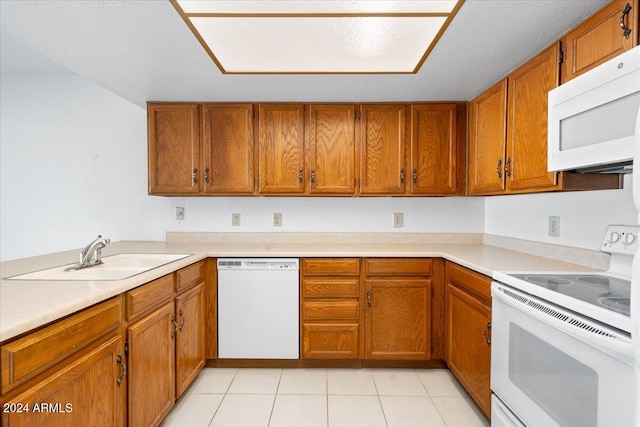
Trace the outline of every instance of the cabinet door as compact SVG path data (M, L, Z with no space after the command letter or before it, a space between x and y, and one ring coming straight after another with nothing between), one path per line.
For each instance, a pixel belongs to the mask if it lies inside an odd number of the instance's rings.
M304 108L302 104L269 104L259 106L259 139L258 143L259 169L259 193L303 193L305 189L304 178Z
M238 194L247 193L252 193L254 189L253 112L253 106L249 104L204 104L203 109L203 142L204 158L203 162L204 172L203 177L204 181L203 188L206 193Z
M176 299L176 308L178 327L176 346L176 397L180 397L205 364L205 317L204 282L180 295Z
M395 194L404 193L407 174L405 167L405 105L362 105L361 110L360 150L361 154L360 181L360 194Z
M495 194L503 192L505 188L504 169L504 159L506 144L506 106L507 84L506 78L470 102L469 164L469 194L473 195L490 194Z
M198 193L201 187L200 148L199 107L194 104L148 104L148 154L149 194L191 194Z
M556 185L555 173L547 171L547 154L548 150L547 127L548 118L547 114L548 92L557 86L558 80L558 48L557 44L540 54L511 74L508 78L508 103L507 156L505 170L508 191L537 191L543 189L551 189Z
M561 79L564 83L632 48L638 44L639 5L638 0L615 0L566 35L562 40L562 47L564 54ZM627 37L621 25L621 19L630 30ZM626 14L627 4L630 8Z
M415 194L454 194L457 189L456 183L457 169L456 154L457 150L456 137L456 122L457 106L453 104L425 104L425 105L411 105L411 148L410 193Z
M427 279L413 278L405 278L399 279L390 278L386 279L365 279L365 358L369 359L422 360L430 358L431 304L431 281Z
M310 194L355 194L355 169L356 165L355 154L355 105L319 105L313 104L308 107L309 172Z
M28 412L2 411L2 425L6 427L59 426L126 426L126 387L125 366L122 356L122 339L119 335L106 340L43 381L7 402L3 406L21 405L28 404Z
M128 413L129 427L148 426L157 425L168 413L175 403L175 331L174 304L172 300L134 324L127 329L127 337L129 345L129 383L128 388L129 396Z

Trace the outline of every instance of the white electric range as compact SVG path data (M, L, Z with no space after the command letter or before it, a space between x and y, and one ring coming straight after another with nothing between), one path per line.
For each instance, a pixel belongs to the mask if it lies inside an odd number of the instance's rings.
M632 325L630 315L631 266L638 244L639 226L608 226L601 250L611 254L611 267L606 273L580 272L501 272L493 274L492 295L492 364L491 369L492 407L492 427L556 427L603 427L607 426L630 427L635 425L635 398L634 355L631 337Z

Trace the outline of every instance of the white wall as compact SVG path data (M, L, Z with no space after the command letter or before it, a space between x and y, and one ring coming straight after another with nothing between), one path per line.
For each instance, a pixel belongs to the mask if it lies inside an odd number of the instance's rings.
M167 199L147 197L146 138L146 111L76 75L1 75L0 80L0 236L0 259L5 260L82 247L99 234L115 239L163 240L166 221L164 214L168 209Z
M485 203L485 233L555 244L598 250L604 236L607 224L627 224L632 225L638 223L638 215L632 199L631 184L631 174L625 177L624 189L582 192L556 193L547 193L528 195L516 195L487 197ZM556 238L548 236L548 216L560 216L560 236Z
M185 221L172 221L167 231L278 232L417 232L444 233L459 232L482 233L484 226L484 201L478 198L416 198L364 197L349 198L279 197L217 197L213 198L170 198L171 207L181 206L185 208ZM404 228L393 228L393 212L402 212L404 216ZM278 228L272 226L272 213L282 213L282 227ZM240 226L231 226L231 213L240 213Z

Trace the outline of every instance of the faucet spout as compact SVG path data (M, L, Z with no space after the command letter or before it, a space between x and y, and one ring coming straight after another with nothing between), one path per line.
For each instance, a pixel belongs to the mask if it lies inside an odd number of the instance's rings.
M66 269L67 271L76 270L87 267L95 265L102 264L101 255L101 249L111 242L109 238L103 238L100 234L96 239L85 247L80 254L80 263L70 267Z

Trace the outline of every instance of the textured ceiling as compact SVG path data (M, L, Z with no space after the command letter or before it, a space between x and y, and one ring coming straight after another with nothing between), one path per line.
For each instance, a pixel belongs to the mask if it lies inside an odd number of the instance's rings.
M147 101L247 101L272 102L277 101L342 102L469 100L565 33L569 29L606 4L608 0L467 0L418 73L413 75L222 75L168 1L136 0L122 1L0 0L0 34L2 38L2 73L35 73L40 65L44 72L63 73L68 70L89 79L139 106L144 106Z

